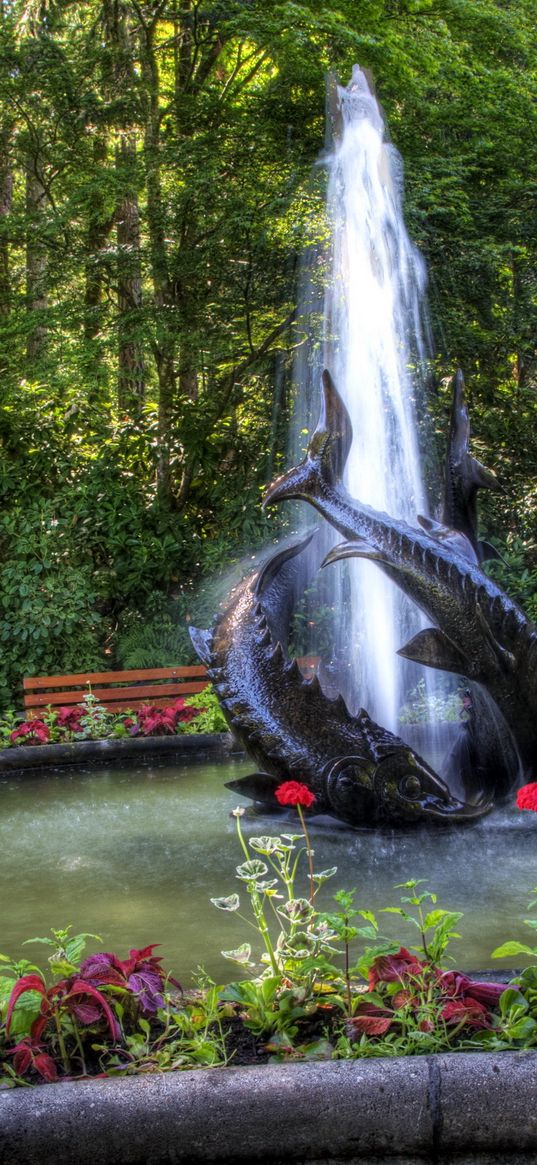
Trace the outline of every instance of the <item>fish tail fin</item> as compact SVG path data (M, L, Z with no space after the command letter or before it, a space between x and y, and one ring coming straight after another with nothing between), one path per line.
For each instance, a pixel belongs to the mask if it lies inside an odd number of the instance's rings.
M312 528L303 537L288 544L278 553L270 557L262 568L255 584L256 597L261 598L268 587L278 575L285 563L290 562L306 549L318 531Z
M192 644L198 656L205 665L210 666L212 652L211 654L212 632L209 630L205 630L193 627L189 627L189 633Z
M450 441L454 455L459 461L464 458L466 476L475 489L486 488L497 491L505 492L493 471L488 469L479 462L469 451L470 425L465 396L465 384L462 369L458 368L453 381L453 392L451 416Z
M323 484L332 485L341 479L352 441L352 427L348 411L336 388L329 372L324 370L321 378L322 388L321 410L318 424L311 438L306 455L303 461L278 478L269 486L262 505L274 504L286 499L315 497Z

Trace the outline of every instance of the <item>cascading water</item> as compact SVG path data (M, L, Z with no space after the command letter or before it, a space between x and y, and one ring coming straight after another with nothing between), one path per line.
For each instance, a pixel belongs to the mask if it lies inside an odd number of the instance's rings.
M330 239L328 256L316 254L315 262L324 268L323 345L303 346L296 364L300 381L296 394L311 399L311 381L318 383L321 366L329 368L351 415L354 437L345 481L351 496L416 526L416 514L428 512L420 465L414 397L427 358L423 310L426 275L424 262L407 235L401 209L402 165L396 150L386 141L383 118L363 72L356 66L348 88L337 87L337 125L331 150L323 160L328 169L327 215ZM412 666L396 657L397 649L421 627L420 615L373 563L353 561L339 572L331 567L334 591L346 585L345 604L341 593L334 593L334 608L347 612L337 655L342 658L346 647L351 674L350 703L366 707L374 719L394 731L401 731L397 716L405 693L417 678ZM304 416L304 405L298 408L294 444L304 443L303 431L315 424L315 415ZM311 318L317 309L314 278L308 278L305 309L311 332L316 330ZM436 680L433 674L424 681L434 687Z

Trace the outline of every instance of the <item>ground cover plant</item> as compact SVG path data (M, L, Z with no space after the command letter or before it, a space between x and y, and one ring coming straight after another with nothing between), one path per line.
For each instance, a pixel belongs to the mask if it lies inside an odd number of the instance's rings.
M0 956L0 1085L6 1087L106 1075L111 1076L255 1062L390 1056L455 1051L537 1048L537 947L507 941L493 952L493 957L522 956L530 963L511 983L479 981L455 969L448 948L456 937L461 914L440 907L427 885L412 879L398 887L401 902L380 912L395 915L415 934L416 942L406 945L382 934L378 916L356 902L356 891L338 890L328 911L317 908L318 889L337 874L336 868L316 870L306 820L314 795L300 782L286 781L276 792L281 805L297 807L301 831L245 838L241 825L244 809L234 811L242 860L235 871L242 891L211 900L217 909L240 914L260 949L247 942L223 954L241 969L238 977L226 985L215 984L201 972L192 987L182 985L162 967L154 942L123 957L111 952L84 953L88 938L98 942L98 935L72 934L69 927L28 941L48 948L47 972L33 962ZM518 792L518 808L537 810L537 783ZM300 877L308 890L302 895L297 887ZM527 925L537 930L537 919L528 918Z
M27 720L10 711L0 719L0 748L32 746L114 738L149 737L187 733L214 733L227 731L227 725L214 692L207 690L192 697L175 699L161 709L147 703L135 711L109 712L89 691L80 704L74 706L46 707L41 715Z

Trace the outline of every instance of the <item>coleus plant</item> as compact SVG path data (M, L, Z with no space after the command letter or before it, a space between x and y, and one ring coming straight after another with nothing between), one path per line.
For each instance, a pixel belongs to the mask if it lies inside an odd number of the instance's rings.
M492 1029L494 1012L505 989L505 984L475 981L461 973L442 969L402 947L396 953L376 956L370 968L368 977L369 991L358 998L354 1016L347 1018L346 1031L352 1042L363 1036L385 1036L389 1031L399 1035L411 1027L422 1033L442 1032L447 1044L465 1030Z
M128 958L123 960L113 953L104 952L91 955L78 965L87 938L99 938L94 935L83 934L70 936L69 929L52 931L53 938L41 938L27 941L42 943L54 949L48 963L51 970L62 977L56 982L47 986L45 975L33 966L14 983L8 1000L5 1024L7 1040L11 1037L18 1005L28 999L28 1029L9 1052L15 1072L22 1076L33 1072L49 1083L57 1078L60 1065L64 1075L86 1073L86 1053L96 1037L104 1038L112 1048L123 1041L125 1023L132 1025L145 1017L153 1017L164 1003L164 992L167 982L182 990L177 980L167 977L161 965L161 959L154 955L155 943L141 949L131 949Z

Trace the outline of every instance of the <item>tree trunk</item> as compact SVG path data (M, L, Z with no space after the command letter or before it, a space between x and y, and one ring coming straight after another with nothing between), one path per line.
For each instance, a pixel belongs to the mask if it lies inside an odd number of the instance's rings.
M142 304L142 289L140 247L140 220L137 196L131 192L123 195L117 207L116 218L118 261L118 401L121 410L137 413L143 404L145 391L145 369L142 343L140 339L140 320ZM116 156L116 164L122 176L131 177L132 181L126 181L126 189L133 191L136 162L136 143L133 135L123 135Z
M153 288L153 306L155 330L154 349L158 377L159 393L157 441L157 492L161 504L169 510L175 507L171 465L176 389L175 364L177 337L177 327L174 310L175 297L169 274L165 225L166 217L162 192L160 154L160 80L154 45L154 26L146 27L142 50L142 68L145 98L144 154L147 202L147 219Z
M10 161L10 155L11 127L3 127L0 131L0 315L7 316L11 308L11 299L8 232L7 226L12 204L13 180Z
M87 238L87 254L85 276L85 317L84 330L86 340L92 341L100 334L102 326L102 305L104 284L105 248L113 223L111 217L107 215L104 197L99 187L93 194L88 217ZM103 133L97 133L93 145L93 160L95 172L100 172L107 158L107 148L106 139Z
M26 206L27 224L26 247L26 299L28 318L27 358L29 375L33 375L33 365L41 361L45 355L47 346L46 310L48 305L47 290L48 265L46 248L42 239L42 221L46 198L46 192L39 176L35 158L28 156L26 170Z

